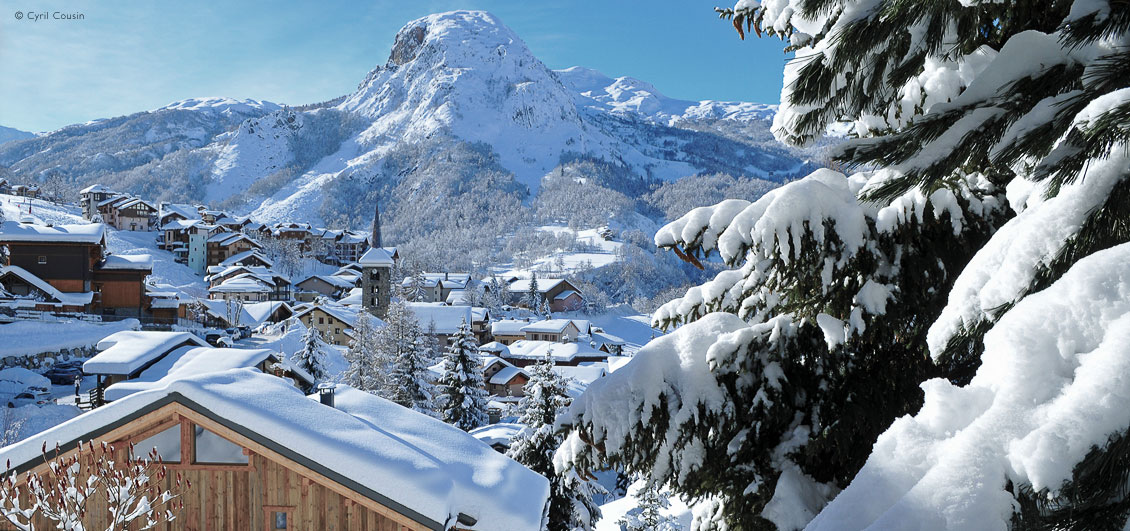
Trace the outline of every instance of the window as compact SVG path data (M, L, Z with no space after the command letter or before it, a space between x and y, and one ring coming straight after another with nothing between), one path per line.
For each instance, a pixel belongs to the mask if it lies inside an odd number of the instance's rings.
M273 511L273 521L274 529L278 530L281 529L287 529L287 519L288 513L284 511Z
M341 334L341 329L335 327L334 332L336 334Z
M166 463L180 463L181 451L180 424L176 424L169 428L139 442L133 447L133 457L136 459L148 458L148 454L152 449L156 448L158 456Z
M323 317L319 317L318 320L318 324L324 324L324 319Z
M47 262L47 257L42 255L40 255L37 260L38 264L46 264Z
M293 507L285 506L264 506L265 518L265 530L271 531L294 529L288 525L293 519Z
M196 454L194 462L201 464L245 464L249 462L248 455L244 454L242 447L199 426L195 426L195 444Z

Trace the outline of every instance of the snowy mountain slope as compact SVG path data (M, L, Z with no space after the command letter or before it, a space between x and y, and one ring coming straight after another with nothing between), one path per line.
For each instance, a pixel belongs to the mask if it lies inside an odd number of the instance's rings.
M32 138L36 136L34 133L23 131L13 128L2 126L0 126L0 145L11 141Z

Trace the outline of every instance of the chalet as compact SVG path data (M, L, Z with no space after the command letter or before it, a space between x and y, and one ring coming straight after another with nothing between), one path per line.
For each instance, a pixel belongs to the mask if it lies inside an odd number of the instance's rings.
M321 333L324 340L332 345L347 345L352 338L352 331L357 321L359 309L353 307L349 307L333 304L313 305L295 313L294 317L301 321L307 328L314 327Z
M606 361L608 357L607 353L596 349L584 343L563 343L547 341L519 340L508 346L509 352L503 355L504 359L519 367L523 367L545 360L548 354L554 365L575 366L585 363Z
M362 233L350 231L335 232L332 244L334 263L345 264L358 261L360 257L368 248L368 236Z
M277 301L291 301L291 284L287 278L272 271L266 267L257 266L233 265L231 266L214 266L209 268L210 274L204 278L209 284L209 288L215 288L236 277L249 276L260 281L271 288L266 300Z
M590 335L591 339L590 344L594 347L613 356L618 356L622 354L626 342L620 337L601 331L593 331Z
M0 178L0 193L5 194L11 194L11 184L8 180L4 178Z
M531 323L524 320L505 319L491 323L490 328L491 336L498 342L504 345L509 345L519 340L526 339L526 334L522 329Z
M123 202L113 204L114 211L112 224L117 230L140 231L148 231L152 230L157 212L156 208L143 200L135 198L131 198Z
M442 302L447 301L453 290L465 290L473 286L473 281L469 273L423 273L424 298L421 302ZM412 275L402 280L402 288L406 294L414 291L415 279Z
M176 220L168 223L161 227L163 235L161 247L173 253L177 262L185 264L197 274L203 274L206 268L207 254L207 240L218 228L214 226L205 224L200 220Z
M548 301L551 311L557 312L576 310L582 307L584 298L580 291L567 280L561 279L537 278L537 290L542 299ZM508 286L511 298L510 303L516 305L524 305L524 300L530 290L531 280L520 278L510 282Z
M115 227L117 226L116 216L118 212L116 206L124 203L132 199L127 195L119 194L110 196L96 205L98 213L101 218L103 223Z
M187 307L179 300L177 290L162 291L153 286L147 285L145 297L148 304L148 313L154 324L172 325L177 323L179 319L187 317ZM172 288L170 285L165 288Z
M468 531L540 529L549 498L549 481L456 428L373 395L341 385L325 389L325 403L304 395L284 380L245 368L190 376L143 390L0 450L0 456L22 482L26 471L43 472L51 465L43 461L41 448L47 441L58 446L62 457L72 456L81 440L109 444L123 452L133 443L139 455L154 447L172 472L161 487L170 488L177 475L193 486L178 499L184 506L176 521L157 529L236 529L240 530L329 529L464 530ZM106 511L89 510L89 528L108 527ZM44 530L52 525L45 519L34 523Z
M38 198L40 194L40 188L36 185L13 185L10 189L11 195L33 198Z
M231 218L225 211L202 209L199 211L201 219L210 224L218 224L217 221L226 218Z
M334 275L313 275L295 284L296 292L296 299L303 302L311 302L321 296L337 299L342 297L357 286L358 277L346 278Z
M524 386L529 380L529 373L503 359L491 356L483 356L483 373L489 394L503 401L511 401L524 396Z
M478 343L481 344L486 343L492 340L489 327L491 316L489 310L483 307L471 307L471 330L474 334Z
M271 293L274 292L274 286L253 274L245 273L228 279L208 290L210 299L216 300L257 302L268 301Z
M441 347L447 347L451 342L451 337L458 333L461 326L465 324L469 326L473 319L471 306L447 306L441 303L424 303L416 302L407 304L408 308L413 312L423 330L433 335Z
M198 300L205 308L204 322L206 326L221 328L244 325L255 328L268 323L276 323L284 321L292 317L294 313L292 309L287 303L280 301L252 302L240 304L234 301L216 300Z
M199 209L192 205L186 204L160 203L158 206L157 225L162 227L167 224L176 221L201 220Z
M7 221L0 223L0 244L8 246L10 255L9 264L20 267L65 293L86 292L95 291L93 286L95 266L101 261L105 244L105 225L98 224L46 226Z
M578 328L573 321L566 319L551 319L533 322L524 326L519 330L525 335L525 339L537 341L570 342L575 341L579 334Z
M241 253L263 248L256 242L242 233L224 232L220 232L208 238L206 242L207 254L207 266L219 265L230 257Z
M94 272L94 291L98 293L98 305L103 315L111 315L137 317L148 316L147 308L145 279L152 273L153 261L150 255L107 255L97 266Z
M424 302L431 303L444 301L445 299L441 298L442 290L442 283L440 278L429 277L425 276L421 282L422 290L416 287L417 278L410 276L403 279L401 285L402 293L409 294L417 298L417 302Z
M94 214L98 212L97 205L103 201L119 194L108 188L99 184L95 184L82 189L79 193L82 206L84 219L89 220L93 219Z
M91 313L94 292L80 292L64 293L19 266L1 266L0 271L0 305L8 308L57 313Z

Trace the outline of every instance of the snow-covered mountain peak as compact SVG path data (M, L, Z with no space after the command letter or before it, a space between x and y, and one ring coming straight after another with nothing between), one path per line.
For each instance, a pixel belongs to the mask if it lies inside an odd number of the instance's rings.
M338 108L375 120L361 138L363 142L379 145L389 141L426 138L441 130L463 140L485 142L495 147L504 165L535 187L540 176L557 164L563 146L581 145L586 127L576 111L573 95L541 61L535 58L522 40L493 15L480 11L457 11L426 16L408 23L398 32L388 62L372 71L358 89L341 103Z
M281 109L280 105L267 101L251 99L240 99L221 97L203 97L199 98L193 98L177 101L154 110L156 111L169 110L187 110L234 113L239 114L260 114Z
M635 116L664 125L674 125L683 120L724 119L743 121L771 119L777 106L744 102L692 101L675 99L666 96L650 83L628 76L613 78L590 68L575 66L566 69L554 71L560 80L577 94L577 105L609 112L623 116Z

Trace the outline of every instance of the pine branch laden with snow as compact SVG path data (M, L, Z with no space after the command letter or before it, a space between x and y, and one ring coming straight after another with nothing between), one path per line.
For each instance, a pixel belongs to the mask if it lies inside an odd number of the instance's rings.
M178 474L170 477L155 448L144 458L135 458L133 445L118 449L105 443L82 442L71 456L63 456L57 447L54 457L49 456L44 442L43 459L48 469L42 473L28 471L21 477L10 470L0 477L0 516L17 529L28 531L36 529L35 521L45 519L54 523L55 528L79 531L88 529L91 520L106 521L106 531L155 528L158 524L173 522L184 506L180 498L192 485ZM106 506L108 518L89 514L88 508L94 500Z
M590 530L600 517L600 509L592 499L594 493L603 491L599 484L583 479L573 470L556 470L552 456L563 440L563 434L556 429L555 421L560 412L570 404L566 380L554 372L552 360L548 358L532 366L529 380L523 388L524 395L518 404L522 414L517 422L525 427L513 438L507 455L550 480L551 495L547 518L549 531Z
M786 66L781 111L774 120L774 134L788 143L806 143L835 121L852 121L857 138L844 144L836 156L839 162L877 167L854 195L887 207L910 194L960 193L955 185L974 173L1007 190L1007 208L994 210L1015 217L993 234L994 223L967 231L969 238L946 241L913 224L905 236L922 244L921 265L973 253L967 267L958 259L940 269L948 280L960 271L951 292L945 282L933 294L909 293L905 281L892 282L886 312L904 311L916 321L915 333L897 333L887 338L926 348L942 378L924 382L925 402L917 416L901 418L883 435L855 481L810 526L817 529L916 527L960 529L1049 528L1123 528L1130 513L1125 463L1130 457L1130 419L1063 408L1085 389L1090 404L1120 403L1127 392L1094 376L1124 380L1123 351L1110 346L1124 326L1106 294L1125 298L1123 281L1103 264L1130 240L1130 9L1106 0L924 3L875 0L743 1L723 13L740 30L786 37L797 56ZM660 241L697 260L715 248L732 266L735 255L749 260L661 310L656 317L675 324L718 310L737 313L757 325L768 314L788 315L797 324L796 292L780 289L781 260L757 251L782 246L783 238L767 239L755 223L738 232L736 251L728 251L724 232L740 224L744 204L693 212ZM816 319L831 344L856 332L850 319L842 335L832 313ZM859 421L848 408L820 413L831 424ZM939 312L932 303L939 293L948 300ZM787 366L783 372L790 384L798 384ZM843 282L836 262L831 277ZM846 283L863 281L850 271ZM759 378L753 371L736 380ZM853 371L856 359L839 371ZM710 360L723 359L712 347ZM874 228L886 226L879 215Z
M459 331L454 335L443 360L443 374L437 383L438 393L438 405L441 409L441 419L454 426L466 431L485 425L488 421L487 409L488 397L478 346L468 324L464 321L461 325Z

